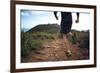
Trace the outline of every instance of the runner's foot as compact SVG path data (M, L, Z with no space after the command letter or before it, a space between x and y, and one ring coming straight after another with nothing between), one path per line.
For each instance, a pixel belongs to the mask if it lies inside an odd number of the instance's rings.
M72 53L70 49L68 49L66 53L67 56L70 57L72 56Z

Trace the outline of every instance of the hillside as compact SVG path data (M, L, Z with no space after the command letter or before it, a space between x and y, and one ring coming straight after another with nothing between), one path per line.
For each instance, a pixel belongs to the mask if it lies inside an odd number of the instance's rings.
M56 24L40 24L36 26L28 31L26 32L33 32L31 33L40 32L45 32L52 33L56 33L60 30L60 26Z
M60 30L60 26L56 24L40 24L26 32L22 32L21 35L21 62L35 62L50 61L57 61L78 60L84 60L89 59L89 30L85 31L80 31L72 30L73 36L69 35L67 36L68 40L72 43L71 49L72 53L72 56L70 57L68 57L66 53L67 49L65 46L69 46L67 45L68 44L64 45L64 41L62 40L62 36L59 32Z

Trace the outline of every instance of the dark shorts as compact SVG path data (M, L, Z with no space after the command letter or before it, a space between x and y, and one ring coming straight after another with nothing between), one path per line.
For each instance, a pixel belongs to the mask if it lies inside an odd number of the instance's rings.
M65 22L64 21L62 22L61 23L61 28L60 32L63 34L66 34L70 32L71 31L72 23L71 21L67 22L69 21Z
M61 18L62 16L61 23L61 30L60 30L62 34L66 34L70 32L71 31L72 23L72 16L71 12L61 12Z

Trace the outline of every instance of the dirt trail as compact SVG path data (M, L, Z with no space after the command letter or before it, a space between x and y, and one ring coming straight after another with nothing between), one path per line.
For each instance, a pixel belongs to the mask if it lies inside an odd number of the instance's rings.
M54 41L47 43L44 45L43 44L43 48L39 50L38 49L35 53L33 49L33 52L32 50L29 56L25 59L24 60L23 62L35 62L50 61L63 61L66 60L64 61L69 60L75 60L88 59L88 49L81 49L77 46L79 45L74 44L74 46L73 44L71 50L72 54L69 58L66 53L67 49L65 47L65 45L64 45L62 40L60 39L55 39Z

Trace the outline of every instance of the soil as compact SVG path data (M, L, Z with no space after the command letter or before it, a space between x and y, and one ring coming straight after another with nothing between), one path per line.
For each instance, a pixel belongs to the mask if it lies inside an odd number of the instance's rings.
M79 44L73 44L70 49L71 49L71 54L72 52L71 56L67 56L66 51L67 53L67 49L64 44L62 40L60 39L56 39L51 42L49 42L43 45L43 47L37 50L32 50L30 54L28 55L30 56L28 56L21 61L24 62L43 62L47 61L45 62L50 61L61 61L76 60L84 60L89 59L89 49L85 48L81 48L80 49Z

